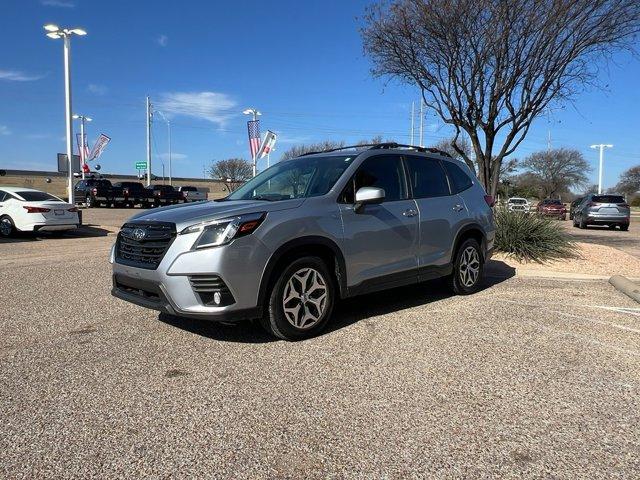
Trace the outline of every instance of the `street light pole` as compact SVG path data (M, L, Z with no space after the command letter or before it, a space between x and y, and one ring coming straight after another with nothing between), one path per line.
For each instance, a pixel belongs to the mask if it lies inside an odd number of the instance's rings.
M70 62L70 37L74 34L81 36L86 35L86 31L79 28L67 29L69 28L61 28L56 25L48 24L43 27L49 33L45 34L50 38L57 39L62 38L64 42L64 66L65 88L65 113L66 133L68 168L68 202L74 205L73 176L73 136L72 113L71 85Z
M151 123L152 119L150 98L147 95L146 100L146 140L147 162L147 186L151 186Z
M611 144L597 144L589 146L594 149L599 148L599 166L598 189L598 194L602 194L603 172L604 148L611 148L614 146Z

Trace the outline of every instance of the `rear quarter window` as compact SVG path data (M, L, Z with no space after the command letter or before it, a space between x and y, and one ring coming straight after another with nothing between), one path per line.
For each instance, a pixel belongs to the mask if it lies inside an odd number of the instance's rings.
M451 193L458 193L468 189L474 184L468 173L464 171L461 167L452 162L448 161L442 161L450 181L453 192Z

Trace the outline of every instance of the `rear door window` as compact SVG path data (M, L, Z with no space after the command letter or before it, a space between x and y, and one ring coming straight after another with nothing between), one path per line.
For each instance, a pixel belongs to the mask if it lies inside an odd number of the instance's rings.
M473 185L473 182L468 173L467 173L459 166L452 162L448 161L443 161L444 166L450 180L453 192L451 193L458 193L463 191L469 188Z
M444 196L450 195L450 191L449 186L445 172L439 160L424 157L412 156L406 156L409 173L410 183L414 198L424 198Z

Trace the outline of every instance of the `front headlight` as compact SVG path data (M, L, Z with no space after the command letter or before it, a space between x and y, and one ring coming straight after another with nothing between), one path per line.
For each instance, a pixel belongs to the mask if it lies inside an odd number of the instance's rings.
M262 222L266 216L265 212L246 214L197 224L187 227L180 232L181 235L200 232L202 232L192 247L196 249L219 246L228 243L234 239L253 233Z

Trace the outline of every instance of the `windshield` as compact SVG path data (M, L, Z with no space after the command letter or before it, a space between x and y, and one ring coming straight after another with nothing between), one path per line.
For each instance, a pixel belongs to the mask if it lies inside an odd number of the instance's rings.
M260 200L275 201L298 198L304 198L323 195L328 192L350 164L355 156L332 156L320 157L312 156L282 161L264 171L228 196L225 200Z
M15 193L26 201L51 201L49 200L58 201L62 201L54 196L44 192L34 191L20 191Z

